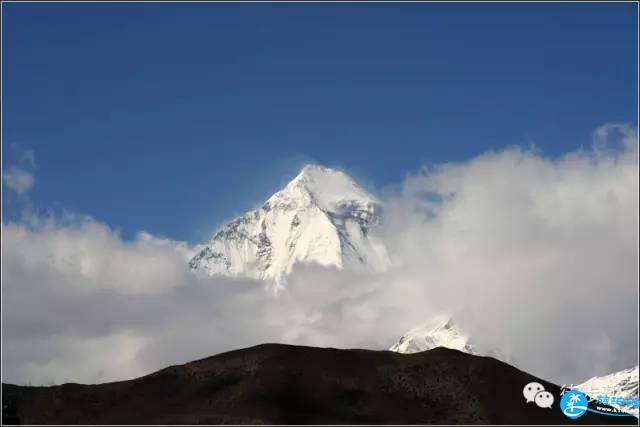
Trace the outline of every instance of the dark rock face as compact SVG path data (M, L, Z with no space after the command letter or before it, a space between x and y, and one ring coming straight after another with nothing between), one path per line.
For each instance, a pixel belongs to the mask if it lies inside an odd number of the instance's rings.
M173 366L135 380L95 385L66 384L48 387L27 387L3 384L3 422L31 424L381 424L603 424L616 423L638 425L635 417L611 417L589 413L575 421L565 417L559 410L560 388L492 358L475 356L443 348L412 354L401 354L385 351L345 350L266 344L222 354L179 366ZM541 409L533 403L526 404L522 392L523 386L536 380L555 396L552 409Z

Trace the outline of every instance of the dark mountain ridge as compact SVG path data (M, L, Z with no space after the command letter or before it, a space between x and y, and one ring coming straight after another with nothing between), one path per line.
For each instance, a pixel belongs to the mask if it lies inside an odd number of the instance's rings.
M3 400L3 423L46 424L419 424L638 424L636 417L611 417L588 412L577 420L570 420L559 410L560 388L490 357L482 357L444 348L413 354L400 354L388 351L346 350L273 344L264 344L214 356L182 365L170 367L133 380L93 385L67 384L45 387L36 387L2 384ZM540 383L556 397L551 409L544 409L526 402L522 394L523 387L533 380Z

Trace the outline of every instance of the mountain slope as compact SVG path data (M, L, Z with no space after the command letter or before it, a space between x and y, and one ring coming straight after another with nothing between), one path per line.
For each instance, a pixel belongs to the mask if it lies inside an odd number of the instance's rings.
M3 384L3 416L27 424L217 424L221 423L236 424L454 424L592 424L615 423L636 424L635 417L611 417L590 413L574 421L565 417L558 408L560 388L492 358L474 356L457 351L441 348L414 354L400 354L387 351L343 350L271 344L266 344L222 354L183 365L170 367L150 375L133 380L95 385L68 384L49 387L25 387ZM540 383L557 398L551 409L544 409L524 401L522 388L532 380Z
M369 269L384 270L389 262L384 246L370 236L370 231L379 222L381 207L380 202L364 190L343 172L315 165L307 165L284 189L274 194L258 209L251 211L220 228L202 251L193 257L189 263L192 268L202 270L211 276L218 275L240 276L271 281L281 285L296 263L312 263L341 269L347 266L362 266Z
M599 395L603 395L611 397L638 398L639 392L639 369L637 365L636 367L624 370L600 377L594 377L574 387L593 397L597 397ZM628 407L617 405L613 402L612 405L626 412L638 417L639 413L637 407Z

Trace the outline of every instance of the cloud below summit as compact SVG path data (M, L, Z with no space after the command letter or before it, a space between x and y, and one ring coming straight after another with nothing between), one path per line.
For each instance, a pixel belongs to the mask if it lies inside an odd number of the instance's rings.
M403 333L441 311L456 312L460 324L479 342L508 354L518 367L557 382L578 382L637 363L637 319L638 153L636 130L623 125L608 125L595 131L593 147L552 159L517 147L484 154L466 162L428 167L406 178L399 191L387 197L385 222L379 230L395 266L381 274L342 272L311 266L295 268L288 281L288 290L276 298L265 292L262 284L255 281L200 277L189 270L185 261L197 248L142 232L132 241L124 241L111 227L86 217L69 221L45 219L35 224L3 223L3 382L93 382L129 378L167 366L243 346L275 341L321 346L387 348Z

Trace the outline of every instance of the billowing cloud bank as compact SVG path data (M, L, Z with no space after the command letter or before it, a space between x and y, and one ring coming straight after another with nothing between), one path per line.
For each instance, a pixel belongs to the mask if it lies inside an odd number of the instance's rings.
M464 163L439 165L407 177L400 192L387 196L386 224L379 230L394 258L394 267L381 275L328 271L313 266L298 268L290 278L287 291L275 297L266 292L262 284L246 280L201 278L188 270L185 260L195 248L141 232L133 242L125 242L107 225L88 218L38 218L32 222L2 223L3 382L25 383L95 382L124 379L223 351L264 342L286 342L321 346L387 348L405 331L442 311L456 312L459 322L482 346L498 349L520 368L560 383L579 382L589 377L637 364L638 266L638 150L636 129L610 124L595 131L593 146L550 160L533 151L514 148L486 154Z

